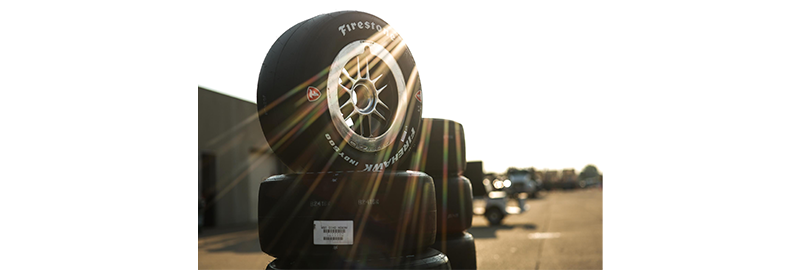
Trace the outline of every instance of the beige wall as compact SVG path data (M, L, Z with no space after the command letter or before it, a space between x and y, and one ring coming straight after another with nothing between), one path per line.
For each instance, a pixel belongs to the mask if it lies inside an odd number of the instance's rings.
M206 203L214 206L216 226L221 226L256 222L258 184L266 177L277 174L282 166L279 160L272 154L262 133L256 112L256 104L198 87L198 151L216 155L216 198Z

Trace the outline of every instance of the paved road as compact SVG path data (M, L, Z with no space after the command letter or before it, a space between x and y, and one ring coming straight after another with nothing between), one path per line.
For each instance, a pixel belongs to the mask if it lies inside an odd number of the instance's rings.
M602 269L602 191L594 189L566 192L550 192L541 198L527 200L528 211L522 214L507 217L501 226L490 226L482 216L475 216L472 229L467 230L475 236L478 269ZM199 269L263 269L274 258L261 252L258 243L258 235L255 225L203 231L198 240L198 261Z
M473 227L468 230L476 238L477 265L479 269L602 269L602 192L598 189L589 189L567 192L551 192L540 199L531 199L527 201L528 211L519 215L508 216L501 226L488 226L486 219L481 216L476 216L473 221Z

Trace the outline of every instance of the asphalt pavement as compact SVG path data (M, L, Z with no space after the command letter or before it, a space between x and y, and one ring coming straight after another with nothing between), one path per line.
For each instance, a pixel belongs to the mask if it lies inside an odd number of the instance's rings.
M540 198L527 199L526 204L529 210L521 214L506 216L501 226L490 226L484 217L476 215L473 220L473 227L468 230L476 239L477 269L602 269L603 262L602 225L602 190L595 188L571 191L554 191L543 194ZM262 269L275 258L263 253L259 248L256 224L224 228L206 229L198 236L198 269Z
M602 269L602 191L598 189L586 189L582 190L549 192L541 198L527 200L528 211L518 215L511 215L505 218L500 226L488 226L487 220L481 216L474 216L473 227L468 230L476 239L477 269Z

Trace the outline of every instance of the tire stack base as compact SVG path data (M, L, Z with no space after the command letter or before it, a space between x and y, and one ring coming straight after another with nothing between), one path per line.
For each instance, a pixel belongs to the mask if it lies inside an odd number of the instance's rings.
M474 237L466 231L472 226L473 210L473 200L470 180L465 177L457 175L452 175L448 177L433 175L437 196L437 210L439 213L437 220L437 232L436 239L432 247L448 256L452 269L477 269L477 264L476 251ZM444 190L450 191L444 196ZM437 179L445 179L444 181Z
M462 175L466 167L464 132L462 125L455 121L443 119L423 118L419 144L409 164L409 169L423 171L433 178L436 193L437 211L437 233L436 240L432 247L448 256L452 269L476 269L476 252L474 239L472 235L466 231L472 225L473 213L473 193L471 181Z
M257 88L257 113L264 136L273 154L295 173L269 177L260 184L258 202L259 243L262 251L276 258L266 269L450 269L449 260L443 253L430 247L435 242L437 213L436 196L432 178L419 170L410 171L405 167L418 143L422 110L422 91L420 77L415 61L403 38L385 21L373 15L357 11L340 11L316 16L299 23L284 32L269 49L261 67Z
M362 268L429 267L427 263L417 262L414 258L424 257L426 262L448 264L445 254L430 248L436 238L436 207L434 185L431 177L421 172L404 171L400 172L338 172L300 173L272 176L261 183L259 190L259 240L262 251L279 259L274 267L283 268L322 268L345 269ZM440 266L429 266L440 270Z

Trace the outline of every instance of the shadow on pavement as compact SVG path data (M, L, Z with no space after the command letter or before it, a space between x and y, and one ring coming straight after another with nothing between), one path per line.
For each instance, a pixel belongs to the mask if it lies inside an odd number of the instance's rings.
M534 224L516 224L514 225L505 225L482 227L478 227L474 226L467 230L468 232L472 234L474 238L497 238L496 232L499 230L510 230L516 228L521 228L529 230L534 230L538 227Z
M244 237L238 238L228 243L222 247L213 249L208 249L207 252L225 252L248 253L263 253L260 247L259 241L257 236L253 237Z
M258 224L241 224L237 225L230 226L205 228L198 234L198 238L207 238L219 235L252 230L258 230Z

